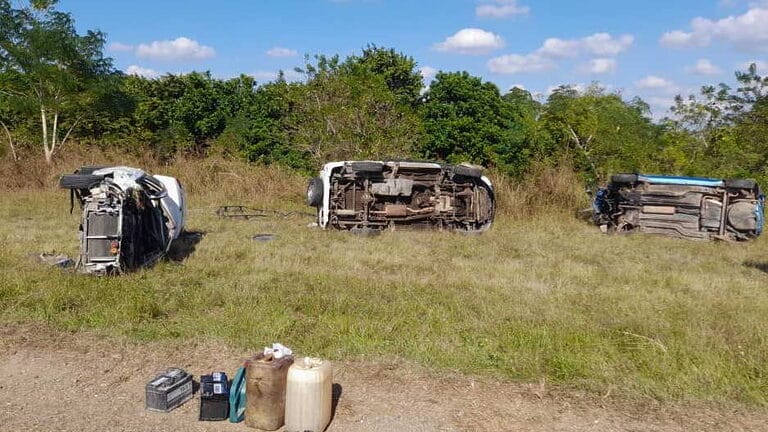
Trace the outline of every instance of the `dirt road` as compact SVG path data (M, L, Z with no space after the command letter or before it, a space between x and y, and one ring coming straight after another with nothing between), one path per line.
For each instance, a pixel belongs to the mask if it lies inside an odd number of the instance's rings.
M634 404L558 390L554 391L541 384L523 385L475 379L458 375L435 375L412 365L404 366L393 362L372 364L356 363L335 363L335 381L341 387L334 415L329 431L563 431L749 431L768 430L768 412L739 409L663 406L653 402ZM208 342L194 343L174 349L158 343L140 344L83 333L66 333L24 325L4 325L0 332L0 430L81 431L251 431L248 427L222 422L197 422L199 399L194 399L169 414L148 413L144 408L144 384L157 372L171 366L181 366L196 376L222 369L232 374L248 353Z

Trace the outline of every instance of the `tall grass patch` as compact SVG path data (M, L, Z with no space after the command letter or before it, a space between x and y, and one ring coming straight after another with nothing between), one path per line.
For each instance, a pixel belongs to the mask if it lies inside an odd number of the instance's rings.
M29 254L53 251L76 255L79 214L70 215L68 193L51 188L6 190L0 199L0 318L7 322L41 322L72 330L86 329L144 340L220 340L241 348L254 349L278 340L302 353L340 360L407 359L440 370L453 370L511 380L541 381L620 396L767 405L768 383L768 292L768 246L764 239L742 244L702 243L651 236L606 236L557 207L582 204L569 198L573 179L556 180L565 193L553 203L523 214L519 209L546 196L539 183L531 190L497 181L501 211L491 231L478 237L442 232L387 232L376 238L359 238L343 232L327 232L307 227L312 218L299 215L242 221L220 219L214 214L218 204L235 203L289 210L303 208L303 179L275 168L237 166L223 161L183 161L164 171L181 178L190 194L189 229L204 233L194 252L181 262L167 262L121 277L95 278L41 266ZM259 243L250 239L255 233L275 233L275 241Z

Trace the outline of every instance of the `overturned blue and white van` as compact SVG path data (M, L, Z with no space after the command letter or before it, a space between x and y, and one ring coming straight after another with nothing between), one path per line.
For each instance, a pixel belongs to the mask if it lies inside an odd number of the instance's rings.
M741 179L728 180L705 178L633 174L615 174L605 188L599 189L593 202L594 220L604 232L638 232L674 236L700 240L718 239L740 241L753 239L761 234L764 222L764 196L755 180Z

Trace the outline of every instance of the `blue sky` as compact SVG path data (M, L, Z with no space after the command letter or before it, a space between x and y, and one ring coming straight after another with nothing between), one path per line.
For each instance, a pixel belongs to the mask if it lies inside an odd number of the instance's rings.
M288 71L302 64L304 54L353 54L369 43L397 49L415 58L428 81L436 70L465 70L497 84L503 92L516 84L544 97L552 87L562 84L585 85L595 81L630 98L638 94L651 104L656 116L662 115L676 93L691 93L703 84L732 81L733 71L752 61L758 61L760 70L768 73L768 1L742 0L613 1L603 0L441 0L307 0L301 1L211 0L106 2L102 0L60 0L59 8L73 13L80 30L99 29L108 34L108 54L114 58L117 67L127 72L152 76L209 69L216 77L226 78L246 73L266 82L280 69Z

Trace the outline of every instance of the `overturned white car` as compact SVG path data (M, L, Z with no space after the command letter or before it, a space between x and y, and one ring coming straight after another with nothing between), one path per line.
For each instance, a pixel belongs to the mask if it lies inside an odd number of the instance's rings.
M325 164L320 172L320 176L312 179L308 185L307 200L309 205L318 208L318 225L323 228L358 230L363 229L372 230L405 226L416 228L429 228L475 232L485 231L491 226L495 212L495 198L490 180L483 175L480 167L468 165L449 165L436 163L392 160L388 161L351 161L333 162Z
M78 269L85 273L102 275L120 273L151 265L163 257L168 251L173 240L181 236L186 216L186 203L184 191L178 180L172 177L148 174L139 169L127 167L82 167L73 174L61 176L60 187L71 190L72 207L76 198L83 210L80 228L80 256L78 262Z

